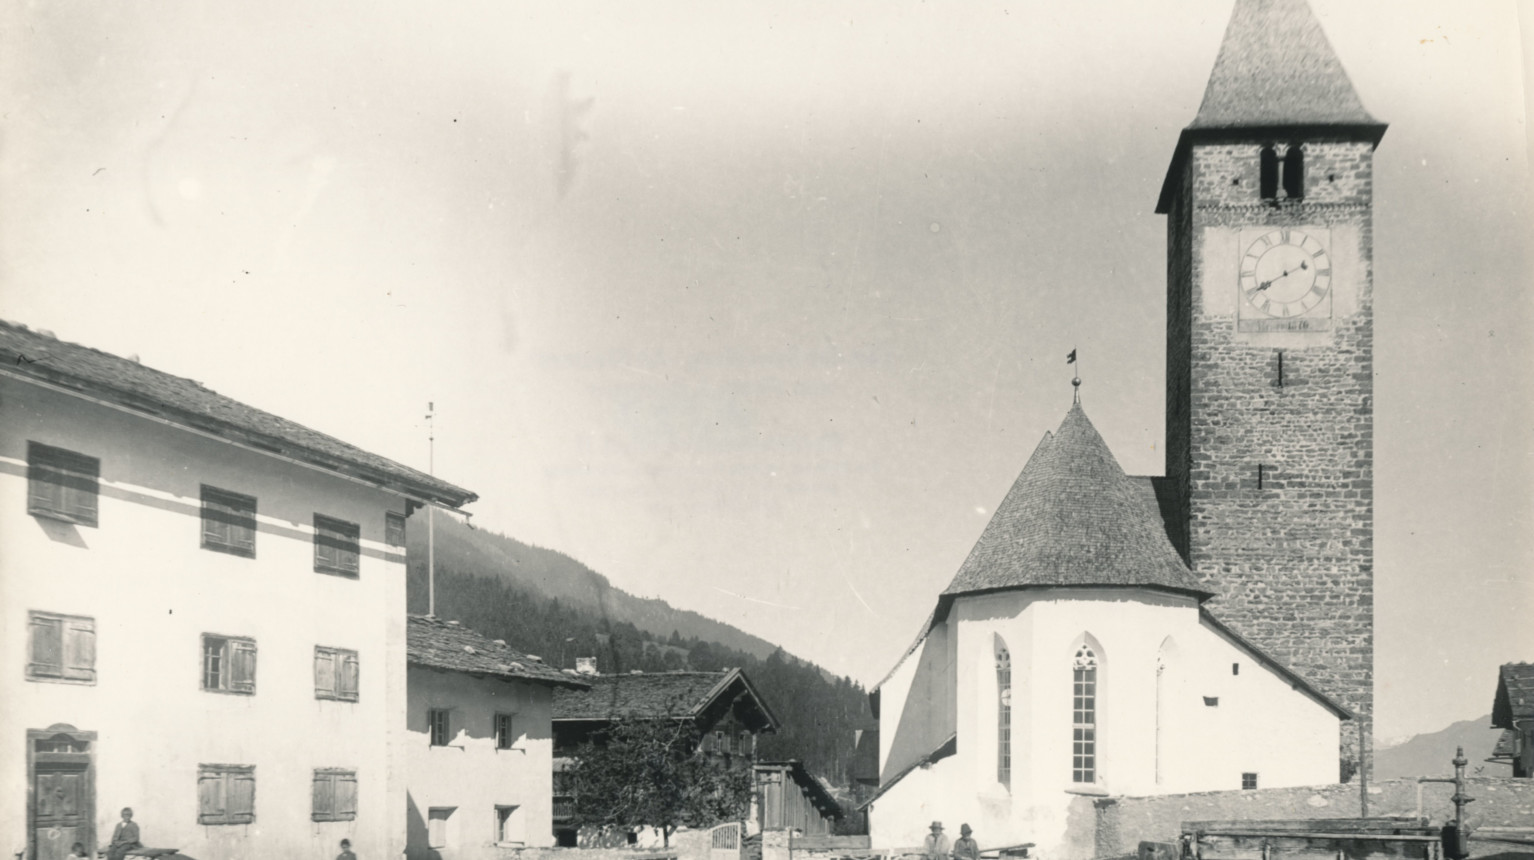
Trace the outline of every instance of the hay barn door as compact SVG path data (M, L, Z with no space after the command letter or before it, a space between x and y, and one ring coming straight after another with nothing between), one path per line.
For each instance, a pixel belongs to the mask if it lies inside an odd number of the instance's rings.
M48 729L28 731L30 839L31 857L35 860L66 860L75 842L80 842L90 850L96 846L94 827L94 732L81 732L68 725L56 724Z
M742 833L741 823L729 823L716 826L711 831L709 860L741 860Z

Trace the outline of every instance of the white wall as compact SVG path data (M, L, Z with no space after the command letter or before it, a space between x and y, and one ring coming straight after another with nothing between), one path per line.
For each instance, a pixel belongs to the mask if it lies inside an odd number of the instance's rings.
M1193 598L1129 589L1035 589L957 599L947 624L957 629L953 651L959 726L956 756L911 774L874 802L869 820L875 847L919 844L933 818L943 819L949 831L969 822L983 849L1033 841L1041 858L1069 856L1065 838L1072 797L1109 795L1140 795L1241 788L1242 772L1257 772L1260 788L1336 782L1339 717L1204 623ZM1097 783L1085 786L1072 783L1072 657L1084 634L1091 637L1098 657ZM1006 643L1012 662L1012 777L1010 787L997 782L997 692L995 645L998 635ZM881 722L881 735L893 727L890 704L913 671L909 657L881 691ZM1172 643L1157 709L1156 660L1170 636ZM1218 706L1206 706L1204 696L1218 698Z
M409 768L408 803L408 856L414 860L473 860L496 857L496 806L516 806L525 846L551 846L553 750L551 728L551 687L534 683L476 678L466 674L409 666L408 673L407 759ZM427 817L432 807L456 809L448 820L450 846L434 853L427 846ZM450 743L445 747L430 747L427 719L428 709L449 709ZM513 713L514 748L500 751L495 746L494 714Z
M177 848L203 860L288 856L335 856L340 838L350 838L360 857L394 857L404 848L404 783L388 747L404 723L404 553L383 547L385 511L404 512L404 499L351 481L26 383L0 377L0 691L0 831L20 843L27 829L26 731L63 723L96 733L96 841L105 843L123 805L135 808L145 844ZM100 458L99 527L81 527L27 514L26 447L28 439ZM97 682L90 686L27 681L29 609L91 616L97 631ZM259 518L254 560L200 549L200 484L256 496ZM248 825L199 826L197 785L200 762L256 766L255 822ZM252 637L258 649L255 695L223 694L201 690L201 639L203 633ZM317 511L361 526L360 576L352 580L313 571L312 517ZM358 816L354 822L311 822L311 771L320 767L354 768L358 779ZM360 702L316 700L312 678L316 644L352 649L360 655Z

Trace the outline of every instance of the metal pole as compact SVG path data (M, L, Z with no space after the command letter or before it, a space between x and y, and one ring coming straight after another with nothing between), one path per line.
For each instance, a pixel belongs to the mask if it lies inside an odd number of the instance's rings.
M1358 723L1360 774L1360 794L1361 818L1368 818L1369 814L1368 787L1368 774L1371 758L1368 754L1366 724L1366 720L1360 719Z
M435 617L434 576L434 506L429 501L427 505L428 517L428 615ZM426 418L428 423L429 441L429 474L434 475L434 402L429 402Z

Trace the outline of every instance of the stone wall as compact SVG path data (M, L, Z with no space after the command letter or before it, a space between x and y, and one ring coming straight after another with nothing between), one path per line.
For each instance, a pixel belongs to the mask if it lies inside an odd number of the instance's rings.
M1261 200L1258 187L1260 140L1194 144L1180 194L1169 216L1167 475L1183 495L1174 506L1184 516L1169 528L1197 576L1218 594L1209 606L1222 621L1354 712L1367 740L1372 711L1373 624L1372 145L1365 141L1304 141L1305 193L1301 200ZM1240 258L1253 228L1318 227L1328 236L1331 291L1323 306L1326 321L1307 331L1243 331L1239 322L1258 313L1243 306L1238 287ZM1358 761L1359 731L1344 732L1343 760Z
M1360 794L1357 785L1332 785L1313 787L1210 792L1152 797L1105 798L1095 801L1095 857L1113 857L1134 854L1140 841L1173 842L1179 837L1183 821L1345 818L1357 818L1360 814ZM1467 793L1476 800L1466 808L1469 827L1527 827L1534 823L1534 780L1503 778L1468 779ZM1453 817L1452 785L1440 783L1420 784L1421 802L1418 806L1419 782L1402 779L1369 786L1369 817L1426 817L1439 824Z

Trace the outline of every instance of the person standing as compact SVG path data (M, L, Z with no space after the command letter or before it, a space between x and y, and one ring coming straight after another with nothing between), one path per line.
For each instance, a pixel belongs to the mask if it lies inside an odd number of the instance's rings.
M342 839L340 842L341 853L337 856L336 860L356 860L356 856L352 851L349 839Z
M930 828L931 832L924 842L924 855L927 860L949 860L952 845L949 839L944 833L941 821L933 821Z
M953 844L952 855L953 860L980 860L980 852L977 841L972 838L972 828L965 822L960 829L961 837Z
M107 854L108 860L123 860L126 854L130 850L141 847L139 826L133 821L133 812L131 808L123 808L121 812L122 821L115 826L111 842L107 848Z

